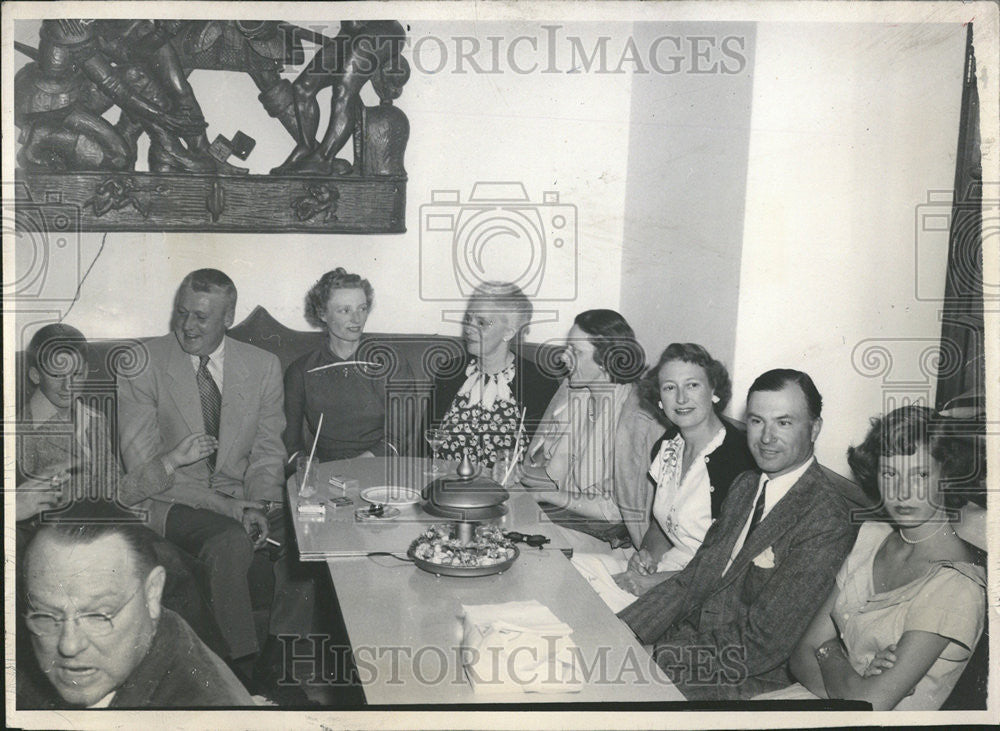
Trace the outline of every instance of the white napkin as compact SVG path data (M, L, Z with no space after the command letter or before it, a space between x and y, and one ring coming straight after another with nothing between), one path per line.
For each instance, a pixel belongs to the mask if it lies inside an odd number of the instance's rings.
M519 692L579 692L582 687L582 674L577 665L579 654L571 638L572 628L558 619L547 607L534 600L485 605L463 605L463 663L474 692L488 694Z

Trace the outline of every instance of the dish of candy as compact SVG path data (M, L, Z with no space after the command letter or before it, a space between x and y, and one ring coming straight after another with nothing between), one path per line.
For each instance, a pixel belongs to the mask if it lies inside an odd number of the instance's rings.
M493 526L477 525L470 541L465 543L459 539L454 524L440 525L436 524L428 527L410 546L407 554L419 568L438 575L459 576L484 576L502 572L512 565L519 554L517 547L503 535L502 529Z

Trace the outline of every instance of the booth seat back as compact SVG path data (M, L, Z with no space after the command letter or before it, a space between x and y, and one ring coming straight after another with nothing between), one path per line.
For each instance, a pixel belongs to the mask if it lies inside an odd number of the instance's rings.
M366 338L373 343L372 358L383 356L396 358L410 366L410 370L417 382L428 382L432 380L437 369L446 361L463 355L464 348L459 338L445 335L366 333ZM278 356L281 361L283 370L304 354L322 346L326 339L326 334L321 331L297 331L286 327L272 317L265 308L257 306L246 319L229 331L230 337L256 346ZM557 347L551 344L523 343L522 354L533 361L542 356L546 364L556 364ZM386 348L391 350L392 356L388 355Z
M113 439L117 440L116 395L116 379L119 373L128 373L142 367L141 359L135 359L133 348L149 338L128 339L88 340L88 373L81 390L90 406L106 415ZM371 358L395 358L410 365L409 371L417 383L429 383L440 366L465 352L459 338L441 335L368 333L368 337L373 344ZM228 335L234 339L254 345L274 354L280 359L283 372L294 361L309 351L322 346L326 336L322 331L297 331L285 326L272 317L265 308L258 306L240 323L229 330ZM558 366L558 347L553 344L522 343L522 352L524 356L550 368ZM34 389L26 375L24 352L20 350L15 357L17 379L16 400L17 414Z

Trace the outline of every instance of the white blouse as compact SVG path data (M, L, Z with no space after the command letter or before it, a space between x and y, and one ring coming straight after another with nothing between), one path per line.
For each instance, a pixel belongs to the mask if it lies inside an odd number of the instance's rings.
M649 473L656 483L652 514L673 545L663 556L658 565L658 571L676 571L684 568L701 545L712 522L710 482L706 458L724 443L726 432L724 426L694 459L683 480L680 479L685 442L680 432L673 438L662 443L659 453L650 466Z

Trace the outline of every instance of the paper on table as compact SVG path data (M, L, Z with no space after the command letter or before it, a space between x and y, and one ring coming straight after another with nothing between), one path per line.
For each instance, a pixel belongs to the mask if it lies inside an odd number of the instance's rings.
M582 688L582 679L577 664L578 652L571 638L572 628L560 620L545 606L534 600L485 605L464 605L463 637L464 663L467 676L475 693L548 692L579 692Z

